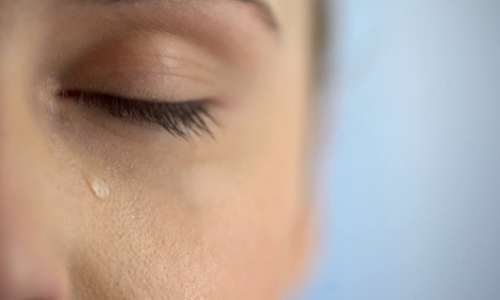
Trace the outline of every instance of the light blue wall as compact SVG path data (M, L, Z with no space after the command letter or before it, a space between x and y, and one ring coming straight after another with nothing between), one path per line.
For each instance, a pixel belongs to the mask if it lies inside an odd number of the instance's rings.
M339 0L337 6L337 67L338 85L336 89L340 101L336 109L338 119L333 166L327 176L333 203L333 222L323 236L330 255L321 259L320 276L299 299L378 300L423 300L500 299L500 0ZM335 88L330 83L329 94Z

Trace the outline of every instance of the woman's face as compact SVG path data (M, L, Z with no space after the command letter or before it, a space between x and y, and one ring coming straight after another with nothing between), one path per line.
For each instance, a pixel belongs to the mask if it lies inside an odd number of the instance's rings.
M0 0L0 299L276 299L293 282L301 267L307 230L307 211L304 199L305 146L308 138L307 119L310 113L310 38L311 0Z

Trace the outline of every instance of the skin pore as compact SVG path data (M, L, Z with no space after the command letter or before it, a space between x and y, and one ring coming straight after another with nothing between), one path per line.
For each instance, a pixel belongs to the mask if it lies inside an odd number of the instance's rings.
M312 1L308 0L74 0L0 0L0 299L278 299L295 284L303 267L307 245L310 208L306 200L308 126L311 113L311 44Z

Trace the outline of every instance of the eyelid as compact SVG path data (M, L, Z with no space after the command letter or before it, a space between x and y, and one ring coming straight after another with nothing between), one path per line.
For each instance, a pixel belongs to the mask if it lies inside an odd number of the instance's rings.
M176 37L170 37L159 34L149 33L139 36L134 33L129 36L117 38L95 46L93 50L79 57L58 73L57 78L60 87L81 89L97 91L104 91L114 94L125 93L132 98L139 99L167 99L171 102L184 99L195 99L213 95L222 88L221 84L226 72L224 67L207 53Z
M213 95L217 89L216 84L211 81L193 75L151 70L113 70L99 69L100 73L88 72L82 72L75 76L69 76L59 85L64 87L68 90L103 91L110 95L116 96L122 94L128 95L122 98L156 102L179 102L185 99L198 99L206 97L206 95Z

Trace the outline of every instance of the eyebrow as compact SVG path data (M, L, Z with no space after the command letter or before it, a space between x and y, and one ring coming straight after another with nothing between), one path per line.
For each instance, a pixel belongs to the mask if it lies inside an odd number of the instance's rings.
M246 3L254 6L257 10L261 18L266 24L269 27L275 31L279 31L279 24L277 18L275 14L266 0L223 0L226 1L232 1ZM115 3L126 2L134 2L132 3L152 1L150 0L93 0L99 2ZM170 0L156 0L159 1L172 1Z
M257 8L265 22L273 29L277 31L279 28L278 24L277 19L271 8L268 3L263 0L233 0L236 1L252 4Z

